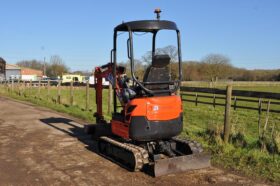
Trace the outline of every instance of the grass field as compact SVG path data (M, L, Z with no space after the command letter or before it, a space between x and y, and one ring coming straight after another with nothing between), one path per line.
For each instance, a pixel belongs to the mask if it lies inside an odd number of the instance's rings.
M231 82L231 83L233 86L233 90L243 90L254 91L271 92L280 93L280 82ZM183 87L184 86L197 87L203 87L218 88L225 89L226 87L229 83L227 82L216 82L218 83L207 82L201 81L203 82L197 81L185 81L187 82L182 82Z
M253 176L260 176L270 180L280 183L280 119L280 114L270 113L269 115L268 126L265 135L265 139L268 149L261 152L260 148L258 132L258 111L240 109L232 110L232 115L231 119L232 127L231 143L227 144L223 143L222 139L224 116L224 107L214 107L210 105L206 105L198 104L197 107L194 103L184 102L184 128L182 136L197 140L202 143L205 148L212 153L212 163L227 168L234 169ZM51 88L49 97L47 97L47 91L44 87L38 94L38 88L35 87L24 90L15 88L15 92L8 92L6 88L0 86L0 94L22 100L29 101L33 103L53 109L57 111L64 112L92 123L94 122L93 114L95 111L95 92L91 87L90 92L90 110L85 112L86 98L86 92L84 87L74 87L74 105L70 107L70 87L63 87L61 90L61 100L62 104L55 103L57 92L56 86ZM271 86L267 87L259 86L241 87L243 86L234 87L234 89L245 90L267 91L280 93L280 86ZM108 91L104 89L103 104L105 118L109 121L111 115L107 113L108 106L107 101ZM266 114L264 111L261 117L262 129L265 122ZM239 103L254 106L258 106L254 103ZM23 96L15 94L20 90ZM274 109L280 109L280 106L273 106ZM225 100L220 100L221 104ZM263 104L264 108L266 108L266 104ZM202 98L206 101L207 98Z
M188 102L184 102L184 117L185 121L184 130L185 135L200 141L205 146L212 151L212 162L221 166L224 167L244 172L249 175L259 175L271 180L279 182L280 180L280 158L279 154L280 148L280 113L269 113L268 126L266 132L264 133L267 150L260 151L260 142L258 132L258 122L259 118L258 111L241 109L233 110L232 108L231 117L232 128L231 143L225 145L222 141L223 126L224 118L224 107L214 107L210 105L205 105L199 104L196 107L195 103ZM249 86L245 84L233 85L233 90L239 90L258 91L280 93L280 83L274 83L270 84L258 84ZM239 101L237 105L244 106L258 107L258 103L244 102ZM266 114L264 111L261 116L261 129L263 129L266 118ZM203 82L202 84L189 84L186 86L201 87L206 86L207 83ZM215 88L225 89L227 84L216 84ZM212 99L199 97L199 101L212 102ZM270 109L280 110L280 105L271 105ZM194 100L196 97L186 96L182 97ZM225 103L225 100L217 100L218 103ZM263 103L263 108L267 108L267 103ZM263 101L268 101L268 99L263 99ZM214 95L208 94L209 97ZM250 99L257 100L255 98ZM278 102L280 101L272 100Z

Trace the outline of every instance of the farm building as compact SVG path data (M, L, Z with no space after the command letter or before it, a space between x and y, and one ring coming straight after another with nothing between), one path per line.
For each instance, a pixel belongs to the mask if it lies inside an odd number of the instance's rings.
M6 77L5 73L6 75L6 61L2 58L0 56L0 81L5 80L5 75Z
M32 69L28 68L23 68L22 66L21 71L21 80L29 81L30 80L35 81L41 79L43 75L43 71L39 70Z
M21 77L21 68L19 66L10 64L6 64L6 80L10 80L14 79L15 80L19 80Z

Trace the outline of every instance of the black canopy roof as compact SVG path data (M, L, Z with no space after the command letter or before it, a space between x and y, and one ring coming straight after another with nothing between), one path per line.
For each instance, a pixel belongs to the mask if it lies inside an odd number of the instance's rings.
M163 29L174 30L178 30L176 23L172 22L173 21L159 20L141 20L139 21L135 21L123 23L115 27L115 31L128 31L128 28L132 29L130 30L132 31L147 32L151 32Z

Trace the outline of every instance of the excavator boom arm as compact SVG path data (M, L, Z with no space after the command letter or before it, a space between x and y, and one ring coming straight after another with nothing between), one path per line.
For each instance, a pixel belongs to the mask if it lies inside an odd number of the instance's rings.
M94 115L96 118L97 123L102 123L106 122L104 120L102 105L102 100L103 82L103 78L104 78L109 81L110 84L113 85L113 81L117 80L114 92L115 91L122 105L123 105L121 97L121 93L122 87L119 82L120 82L119 79L120 77L124 72L123 68L117 68L117 70L116 77L113 77L113 63L108 63L108 64L98 67L95 68L94 76L95 80L95 86L94 86L96 93L96 97L97 111Z

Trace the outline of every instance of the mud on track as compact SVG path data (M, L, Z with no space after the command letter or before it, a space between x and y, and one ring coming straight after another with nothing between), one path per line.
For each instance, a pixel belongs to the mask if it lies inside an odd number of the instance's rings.
M95 150L95 145L88 135L83 133L83 122L71 117L43 108L29 104L0 97L0 185L115 185L192 185L200 185L204 184L219 185L263 185L247 178L230 173L214 167L202 170L154 178L141 172L130 172L107 160L97 154Z

